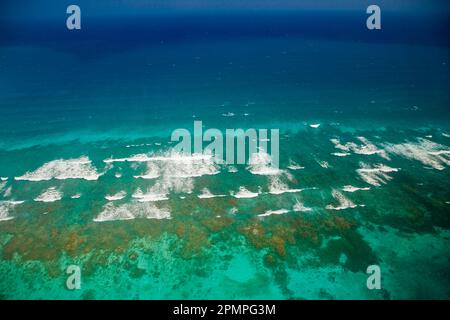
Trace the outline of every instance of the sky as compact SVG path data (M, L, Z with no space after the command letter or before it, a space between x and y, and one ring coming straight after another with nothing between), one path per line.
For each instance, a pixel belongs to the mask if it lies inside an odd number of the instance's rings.
M42 18L47 18L57 17L65 13L65 8L71 4L79 5L83 13L91 15L149 14L163 12L204 11L269 10L364 10L369 5L374 4L379 5L382 9L392 11L450 11L450 1L446 0L0 0L0 17L12 19L37 17Z

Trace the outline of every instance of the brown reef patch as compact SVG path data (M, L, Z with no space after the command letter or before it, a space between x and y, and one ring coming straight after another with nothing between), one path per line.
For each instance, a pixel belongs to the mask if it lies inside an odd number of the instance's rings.
M233 219L229 217L210 217L212 218L202 220L201 222L208 230L213 232L217 232L229 226L233 223Z

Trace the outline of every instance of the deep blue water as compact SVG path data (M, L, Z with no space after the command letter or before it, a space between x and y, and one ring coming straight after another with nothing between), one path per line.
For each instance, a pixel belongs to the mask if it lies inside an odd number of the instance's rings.
M135 126L150 126L164 119L182 122L193 115L206 116L228 111L229 105L238 110L256 111L261 120L274 120L274 107L279 120L329 116L392 119L414 118L418 113L407 112L414 106L420 106L420 116L448 120L449 85L448 56L448 20L445 14L428 16L387 13L383 16L383 30L371 32L365 28L366 13L337 13L329 12L287 13L154 15L130 18L116 16L97 18L83 12L82 31L67 31L63 21L9 21L1 37L1 49L0 106L4 136L15 136L59 132L73 128L90 128L100 126L101 131L129 120Z

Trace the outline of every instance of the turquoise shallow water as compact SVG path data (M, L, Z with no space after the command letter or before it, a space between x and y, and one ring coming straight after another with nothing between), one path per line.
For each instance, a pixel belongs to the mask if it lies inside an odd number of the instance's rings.
M448 48L430 45L344 41L297 37L252 37L173 42L84 55L68 46L28 45L5 45L1 47L0 138L0 296L5 299L410 299L449 299L449 192L450 136L448 105ZM268 174L265 165L218 165L207 158L181 158L171 152L170 132L178 128L192 129L194 120L202 120L205 128L280 128L280 171ZM82 272L81 290L69 291L65 285L67 265L80 265ZM382 270L382 290L367 290L367 266L377 264Z

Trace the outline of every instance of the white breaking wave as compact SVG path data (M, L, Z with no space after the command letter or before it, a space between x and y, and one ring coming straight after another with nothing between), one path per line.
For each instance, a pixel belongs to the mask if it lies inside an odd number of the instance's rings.
M155 190L158 188L152 188L146 193L145 193L139 188L132 196L133 198L138 199L139 202L151 202L168 200L169 199L167 195L167 193L162 192L159 190Z
M264 214L260 214L257 216L261 217L264 217L272 215L279 215L284 214L289 212L289 210L285 209L281 209L277 210L270 210L266 211Z
M139 144L130 144L125 146L126 148L135 147L151 146L153 144L149 143L143 143Z
M119 173L115 173L115 177L117 178L121 178L122 176L122 174L118 172Z
M370 187L362 187L364 188L355 187L351 185L348 185L344 186L342 190L345 192L349 192L352 193L358 191L366 191L370 190Z
M361 179L367 183L374 186L379 186L386 183L393 178L387 173L393 173L398 171L399 169L386 166L381 164L371 167L367 164L361 163L361 168L356 170Z
M7 221L15 218L13 217L15 216L11 216L12 211L13 211L15 206L19 204L23 203L23 201L0 201L0 221Z
M50 188L46 190L37 197L33 200L35 201L42 202L53 202L58 201L62 199L62 193L54 187L50 187Z
M128 158L108 159L102 160L107 163L120 162L148 162L148 170L146 174L138 177L142 178L153 179L161 176L170 177L182 178L199 177L205 175L214 175L220 173L218 166L214 161L214 157L211 155L196 154L190 155L185 155L175 152L171 152L161 156L154 156L150 157L144 154L140 155L135 155Z
M139 197L139 201L154 201L167 200L167 196L170 192L187 193L192 193L194 182L193 178L208 175L215 175L220 173L219 167L215 162L213 156L200 154L186 155L175 152L167 152L160 156L155 156L149 157L144 155L123 159L110 159L107 161L143 161L147 162L147 172L141 176L136 176L136 178L153 179L157 179L154 186L144 194L142 191L132 196Z
M347 156L350 150L356 154L365 155L372 155L377 154L386 160L390 160L387 154L384 150L378 148L374 144L364 137L356 137L362 144L358 144L351 142L345 144L341 144L340 140L335 138L330 140L335 146L335 148L345 152L336 153L333 155L340 156Z
M203 188L205 189L202 189L202 194L198 195L198 198L202 199L206 199L220 197L224 197L227 195L215 195L210 192L207 188Z
M235 116L235 113L231 112L226 113L222 114L222 116L227 117L231 117Z
M110 158L108 159L104 159L103 162L107 163L124 162L145 162L152 161L153 158L148 156L145 154L139 154L137 155L133 155L129 157L125 158L115 158L117 159Z
M0 180L2 181L6 181L9 179L6 177L0 177Z
M289 164L287 168L291 170L300 170L304 169L304 167L291 160L290 160Z
M289 189L289 188L286 184L281 181L280 177L276 176L270 178L269 191L270 194L279 195L279 194L288 193L293 193L300 192L304 189Z
M228 172L231 173L237 173L238 171L238 169L237 168L233 166L229 166L228 168Z
M302 204L299 200L297 200L293 207L293 211L298 212L307 212L312 211L312 209L304 206L303 202Z
M442 133L443 136L449 138L450 138L450 135L445 133Z
M350 155L350 153L342 152L336 152L334 153L331 154L338 157L345 157Z
M278 168L272 166L272 157L266 152L264 150L260 150L260 151L251 155L249 161L249 165L247 168L252 174L257 175L278 175L284 172Z
M320 126L320 124L310 124L309 126L312 128L319 128Z
M347 145L349 144L343 145L341 144L339 139L334 138L329 140L335 145L335 149L336 148L343 151L350 151L350 146Z
M152 204L148 203L143 203L135 202L121 205L117 207L111 202L104 205L102 212L92 221L99 222L122 220L130 220L138 218L155 219L169 219L171 218L169 210L164 208L158 208Z
M328 169L330 166L328 162L327 161L323 161L317 160L317 163L323 168Z
M401 144L387 144L385 147L388 152L407 159L411 160L415 160L420 162L426 166L428 166L438 170L444 170L446 166L450 165L450 149L444 145L438 144L427 139L419 138L417 142L408 142Z
M73 195L70 197L73 199L78 199L82 196L81 195L80 193L77 193Z
M123 199L128 194L124 191L121 191L113 195L109 195L105 196L105 199L110 201L114 201Z
M232 193L230 194L236 198L254 198L258 196L259 194L260 193L255 193L250 191L244 187L241 186L236 194Z
M27 172L22 176L13 178L16 180L41 181L55 179L61 180L72 179L97 180L102 174L98 173L96 169L93 166L90 160L86 157L79 157L81 158L67 160L61 159L48 162L33 172Z
M162 167L160 167L161 176L168 177L183 178L187 178L200 177L206 175L215 175L220 173L218 165L214 161L214 157L210 155L193 154L192 156L174 155L173 154L169 161L163 163Z
M339 202L339 205L337 206L332 205L328 205L327 204L326 209L333 210L342 210L350 208L353 208L358 207L352 201L347 198L340 192L336 190L333 190L332 192L333 198Z

